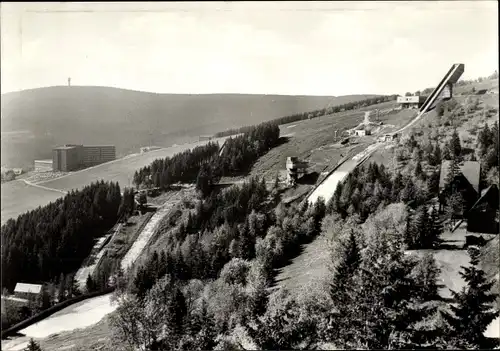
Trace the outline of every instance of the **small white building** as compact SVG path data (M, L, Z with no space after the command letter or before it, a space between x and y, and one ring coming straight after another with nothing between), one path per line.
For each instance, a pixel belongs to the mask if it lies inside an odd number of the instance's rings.
M14 295L17 297L21 298L25 298L36 297L42 290L42 285L38 284L21 283L17 283L14 290Z
M161 149L161 147L157 146L148 146L146 147L142 147L140 148L140 152L143 153L152 151Z
M413 108L415 109L421 107L422 105L425 101L425 97L421 96L414 95L412 96L398 96L397 99L397 103L403 108Z

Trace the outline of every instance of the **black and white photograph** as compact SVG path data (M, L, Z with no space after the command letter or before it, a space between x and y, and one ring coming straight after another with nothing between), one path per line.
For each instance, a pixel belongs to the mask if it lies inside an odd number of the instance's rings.
M499 35L498 0L434 1L212 1L108 2L0 2L1 59L1 349L7 351L328 350L500 350Z

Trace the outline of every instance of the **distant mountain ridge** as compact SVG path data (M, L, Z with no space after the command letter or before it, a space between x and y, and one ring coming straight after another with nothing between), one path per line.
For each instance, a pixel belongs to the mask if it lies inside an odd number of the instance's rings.
M164 146L196 140L199 135L212 134L219 131L258 123L300 112L305 112L325 107L329 103L336 105L359 100L378 95L352 95L335 97L240 94L162 94L107 87L79 86L55 86L2 94L1 104L2 114L1 126L2 130L2 164L11 167L27 167L33 164L34 159L51 157L51 147L67 143L96 144L115 144L119 156L138 151L141 146L153 145Z

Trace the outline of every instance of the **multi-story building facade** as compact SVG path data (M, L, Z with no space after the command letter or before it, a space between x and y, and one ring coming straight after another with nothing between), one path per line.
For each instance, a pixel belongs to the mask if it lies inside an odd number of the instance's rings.
M116 153L115 146L110 145L102 146L90 146L67 144L66 145L54 148L53 153L52 167L54 171L72 171L96 165L114 160L116 157Z

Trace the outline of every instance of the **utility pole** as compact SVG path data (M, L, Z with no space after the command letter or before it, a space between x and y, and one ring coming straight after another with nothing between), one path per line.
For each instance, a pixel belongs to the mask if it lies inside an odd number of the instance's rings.
M71 85L71 77L68 77L68 87L72 86Z

